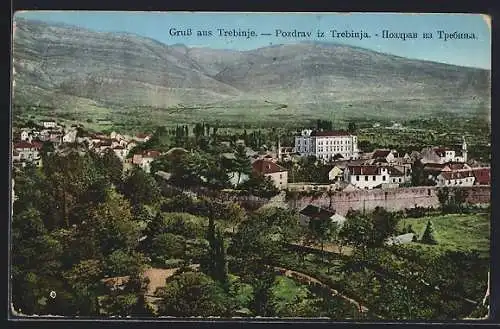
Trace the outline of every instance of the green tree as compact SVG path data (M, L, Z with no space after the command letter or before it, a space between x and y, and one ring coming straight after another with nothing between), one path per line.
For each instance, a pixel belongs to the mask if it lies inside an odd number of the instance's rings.
M99 159L97 163L98 168L103 174L107 176L110 181L117 186L120 186L122 182L123 170L123 165L120 159L116 155L114 151L108 148L104 153Z
M447 213L449 210L450 190L447 188L449 187L444 187L437 190L437 196L440 203L441 209L443 213Z
M160 265L164 265L166 260L171 258L180 259L184 258L187 250L186 245L186 240L183 236L177 235L170 233L162 233L157 235L152 238L152 245L150 249L152 261L160 266Z
M337 236L339 228L338 225L329 218L318 218L309 222L309 227L315 239L320 241L321 251L321 261L324 262L324 244L333 241Z
M266 198L270 198L278 194L279 190L274 184L274 183L270 177L266 177L262 175L253 175L247 181L240 185L240 188L247 191L251 194L259 197Z
M135 168L124 180L123 192L126 197L130 200L133 205L148 204L152 204L159 200L159 197L161 193L159 187L157 183L152 176L149 175L139 168Z
M376 207L370 216L373 226L374 231L372 244L375 246L382 246L388 237L394 235L397 231L397 227L399 219L395 214L388 211L381 207Z
M165 287L159 288L156 294L161 300L159 303L158 315L169 316L185 317L194 316L229 316L231 313L231 302L224 290L212 279L208 276L202 273L194 272L185 272L173 276L168 279Z
M422 243L431 244L437 244L437 241L434 235L434 229L431 221L429 219L426 226L426 227L422 236L421 241Z
M348 129L349 133L356 133L357 131L357 126L355 121L350 121L348 124Z

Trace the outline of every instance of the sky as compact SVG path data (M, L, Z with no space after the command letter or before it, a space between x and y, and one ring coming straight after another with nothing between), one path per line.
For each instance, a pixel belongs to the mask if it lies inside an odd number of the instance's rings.
M365 13L229 13L185 12L129 12L53 11L28 11L15 13L15 18L20 17L50 22L59 22L103 32L127 32L154 39L168 45L177 44L184 44L191 47L206 47L226 49L247 50L278 44L293 43L308 40L343 43L409 58L426 60L463 66L491 69L491 31L486 16L477 14L403 14ZM255 30L257 37L248 38L220 37L216 29ZM447 32L474 33L476 39L451 39L446 41L438 38L438 30ZM331 30L355 32L367 32L372 38L332 38ZM383 30L399 33L417 32L418 39L392 39L382 38ZM311 37L276 37L276 29L284 31L296 31L313 32ZM191 28L194 33L190 36L174 36L170 34L171 29L183 30ZM213 37L198 37L195 32L199 30L212 31ZM433 39L422 39L422 32L432 32ZM317 37L318 30L325 32L324 37ZM270 33L269 37L260 33Z

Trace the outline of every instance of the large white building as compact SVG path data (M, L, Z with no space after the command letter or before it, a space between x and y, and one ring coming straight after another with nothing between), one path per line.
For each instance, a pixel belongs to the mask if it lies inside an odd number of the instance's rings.
M347 132L339 131L321 131L303 130L300 136L296 136L295 141L295 151L301 155L306 156L314 155L319 160L325 162L331 161L335 159L350 159L354 160L359 158L359 151L357 143L357 136L351 134Z

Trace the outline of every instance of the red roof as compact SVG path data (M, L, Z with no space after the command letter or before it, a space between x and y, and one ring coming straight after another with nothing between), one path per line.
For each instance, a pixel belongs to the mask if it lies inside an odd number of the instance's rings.
M154 150L147 150L142 153L142 156L146 157L150 157L155 158L161 155L162 154L158 151Z
M364 166L348 166L347 169L348 169L350 174L353 175L380 175L381 173L381 169L386 167L370 165L366 165Z
M476 182L482 185L489 185L491 179L490 168L476 168L478 169L473 169L473 173L476 179Z
M442 171L446 165L447 164L430 163L424 165L424 170L431 171Z
M27 149L25 148L32 149L40 149L42 146L42 144L38 142L28 143L30 142L21 141L23 142L14 143L14 149Z
M374 159L379 158L386 158L392 152L389 150L376 150L373 154L372 158Z
M150 134L146 134L140 133L142 134L137 134L136 137L139 138L143 139L147 137L150 137Z
M326 137L347 136L349 136L352 135L348 132L342 131L315 131L311 133L311 136Z
M456 179L461 179L470 177L474 177L474 173L473 175L472 171L463 171L447 172L445 171L441 173L441 175L442 177L447 180Z
M260 159L260 160L255 161L252 165L253 171L259 174L268 174L287 171L286 169L275 163L267 160Z

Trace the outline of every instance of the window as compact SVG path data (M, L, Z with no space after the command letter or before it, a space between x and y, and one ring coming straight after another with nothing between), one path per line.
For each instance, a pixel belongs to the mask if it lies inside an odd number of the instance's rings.
M283 175L281 173L280 175L280 179L283 179Z
M359 181L360 180L360 176L358 174L356 177L356 181Z
M376 180L376 176L372 176L372 180L375 181Z
M382 180L385 181L386 181L386 176L382 176Z
M365 181L368 181L368 176L365 176Z
M398 181L399 181L400 184L402 181L402 179L400 177Z

